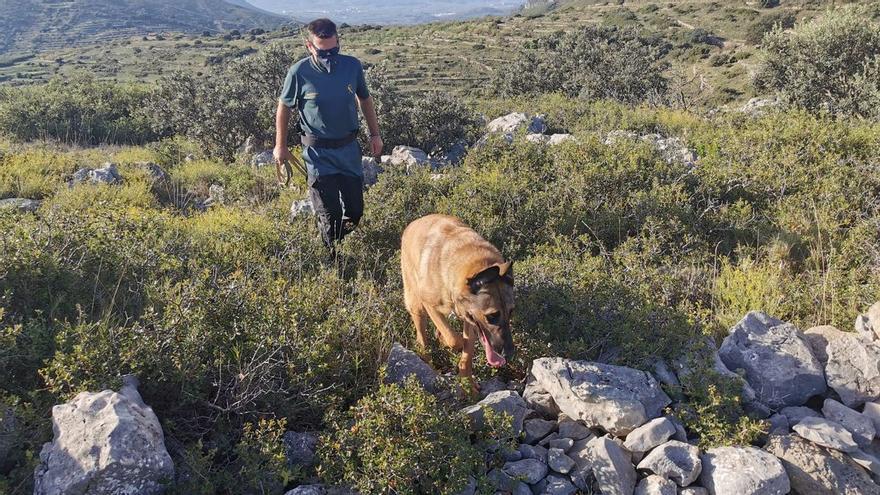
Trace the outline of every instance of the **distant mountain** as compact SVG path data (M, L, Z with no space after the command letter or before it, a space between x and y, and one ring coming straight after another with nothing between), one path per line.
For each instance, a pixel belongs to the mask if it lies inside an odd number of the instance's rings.
M493 15L508 15L522 7L526 0L325 0L319 3L312 0L250 0L254 5L270 11L292 15L305 22L318 17L328 17L338 22L345 22L351 24L412 24L444 20L453 20Z
M289 17L259 9L244 0L0 0L0 54L13 52L26 53L67 46L162 31L191 32L260 28L271 29L290 21Z

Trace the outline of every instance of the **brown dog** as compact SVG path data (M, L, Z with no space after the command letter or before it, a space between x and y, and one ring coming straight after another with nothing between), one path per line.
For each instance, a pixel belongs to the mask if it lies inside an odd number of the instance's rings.
M427 349L426 330L426 316L430 317L437 329L437 335L448 347L462 351L459 367L459 375L470 380L472 390L476 392L476 385L471 373L476 339L480 340L484 348L488 364L494 367L501 367L514 355L514 349L510 327L511 314L514 308L512 262L505 262L497 249L458 219L450 216L434 214L413 221L403 232L401 243L401 261L405 304L412 317L417 332L417 342L423 352ZM446 317L453 311L463 323L463 335L452 329Z

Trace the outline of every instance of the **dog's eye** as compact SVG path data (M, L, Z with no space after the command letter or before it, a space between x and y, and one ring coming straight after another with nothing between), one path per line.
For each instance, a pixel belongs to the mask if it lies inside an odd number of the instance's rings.
M493 325L497 325L499 322L500 317L500 313L499 312L496 312L486 315L486 318L489 323Z

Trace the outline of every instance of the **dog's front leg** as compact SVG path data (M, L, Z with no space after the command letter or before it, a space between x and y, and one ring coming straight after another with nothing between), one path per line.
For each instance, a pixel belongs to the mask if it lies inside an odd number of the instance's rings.
M462 350L464 345L462 337L454 330L451 327L445 316L439 312L436 308L426 305L425 308L429 316L434 323L438 331L440 338L445 345L455 350Z
M473 376L472 366L475 349L475 343L478 337L476 328L471 324L464 322L463 326L464 334L462 352L459 364L459 376L468 380L471 394L475 396L479 393L479 388Z

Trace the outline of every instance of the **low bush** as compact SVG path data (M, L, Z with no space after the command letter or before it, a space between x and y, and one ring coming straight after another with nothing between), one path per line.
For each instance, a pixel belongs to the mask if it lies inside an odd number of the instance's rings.
M469 477L482 479L485 472L484 452L481 446L471 444L467 417L438 403L435 397L425 391L411 376L404 385L381 385L376 393L364 397L346 414L331 420L329 433L322 440L322 464L325 477L343 482L364 493L390 494L459 493L468 485Z
M20 87L0 87L0 131L21 140L53 139L68 143L96 145L109 143L138 144L154 139L155 135L146 120L139 116L138 109L143 106L147 93L143 88L99 81L87 73L78 73L68 79L57 76L44 85Z

